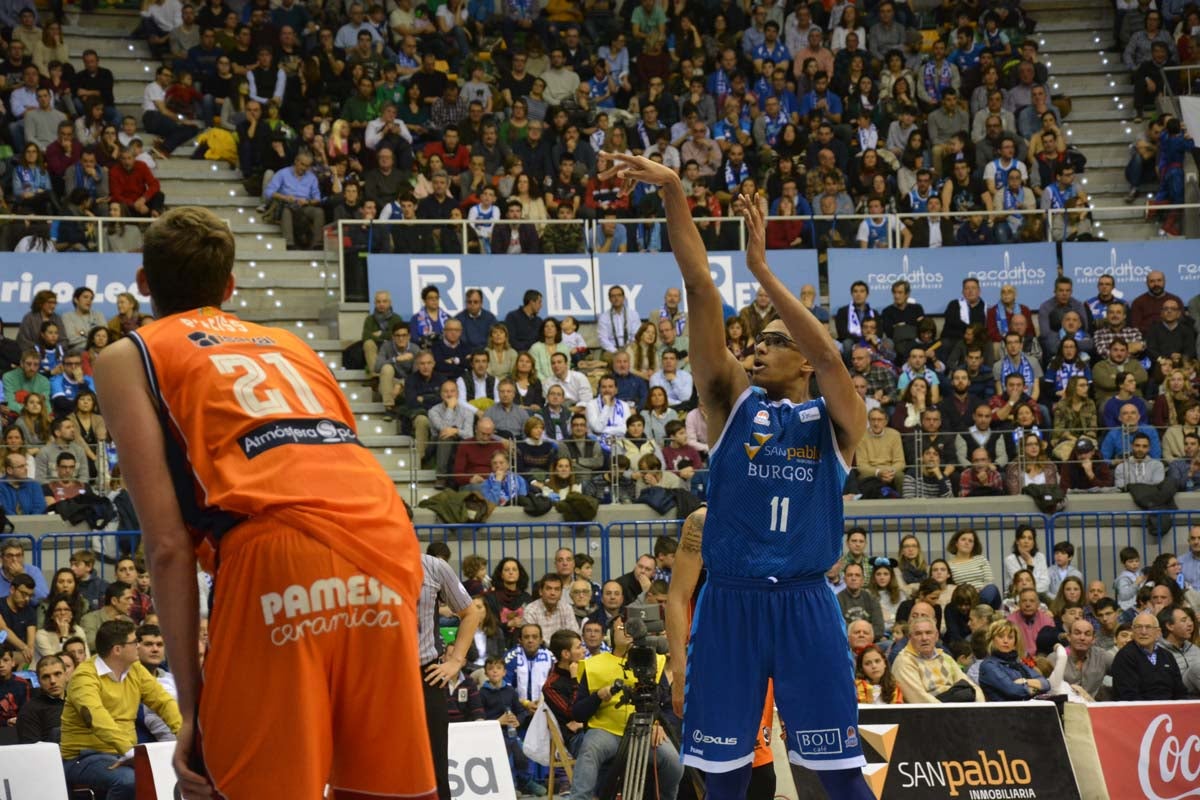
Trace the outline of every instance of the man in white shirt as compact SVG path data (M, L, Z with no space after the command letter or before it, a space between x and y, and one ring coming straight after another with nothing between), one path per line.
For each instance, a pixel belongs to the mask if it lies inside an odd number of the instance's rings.
M10 95L8 105L10 123L9 127L14 153L21 154L24 148L25 140L24 117L27 111L38 107L37 95L40 79L37 67L32 65L27 65L22 72L22 83Z
M611 307L597 319L597 334L603 353L602 358L607 362L611 362L613 356L617 351L625 349L633 340L641 321L636 311L627 303L624 288L616 284L607 291Z
M412 135L403 120L398 119L396 115L397 110L395 104L387 103L383 107L378 118L368 122L364 134L364 143L367 148L373 151L377 150L383 142L392 146L394 151L399 152L396 147L396 143L401 140L409 146L405 149L411 150Z
M693 393L693 380L691 374L678 369L678 352L672 348L663 351L661 355L661 368L653 374L649 382L651 388L658 386L663 388L667 392L669 406L677 410L689 404Z
M144 90L142 105L142 123L146 131L162 138L163 142L160 149L168 155L176 148L194 137L201 130L193 125L179 122L178 117L167 108L166 103L165 91L171 84L174 77L172 69L167 66L161 66L157 69L155 80L149 83Z
M562 353L556 352L551 355L551 362L552 376L544 382L544 389L547 393L552 386L560 386L563 390L568 405L577 410L582 410L595 396L588 380L582 373L569 369L569 362L567 356Z

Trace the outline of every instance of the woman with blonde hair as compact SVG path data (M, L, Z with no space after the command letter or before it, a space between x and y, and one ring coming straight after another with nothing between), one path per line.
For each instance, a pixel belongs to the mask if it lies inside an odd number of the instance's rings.
M1187 405L1196 403L1196 395L1188 380L1187 376L1182 369L1172 369L1167 376L1160 394L1155 398L1150 415L1150 423L1161 430L1170 426L1181 424Z
M107 326L110 334L110 340L114 342L122 338L153 319L151 316L140 312L140 303L134 295L128 292L123 292L118 295L117 304L118 313L109 322Z
M1021 632L1013 622L1006 619L994 622L988 628L987 637L988 657L981 662L979 674L979 683L988 702L1028 700L1039 694L1050 691L1050 683L1037 670L1022 661L1022 655L1026 650Z
M489 356L488 374L497 378L507 377L513 372L518 353L510 344L509 333L505 323L493 323L489 330L488 343L486 349Z
M329 132L326 148L326 154L330 162L339 157L349 157L350 151L350 123L343 119L337 119L333 123Z

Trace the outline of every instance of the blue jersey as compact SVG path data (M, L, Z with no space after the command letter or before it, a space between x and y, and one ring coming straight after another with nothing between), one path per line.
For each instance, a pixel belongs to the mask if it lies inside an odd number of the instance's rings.
M770 401L761 388L750 387L737 400L718 443L710 452L709 506L702 551L705 566L715 575L745 578L793 578L822 576L840 555L844 532L842 491L848 470L839 450L824 398L800 403Z

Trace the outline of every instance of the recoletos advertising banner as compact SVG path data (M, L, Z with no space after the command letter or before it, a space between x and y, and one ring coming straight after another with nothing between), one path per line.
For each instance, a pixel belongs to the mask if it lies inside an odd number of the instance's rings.
M928 314L941 314L948 304L961 296L963 279L973 277L979 281L983 299L990 305L998 302L1001 286L1012 285L1016 288L1018 301L1034 308L1053 294L1053 285L1057 275L1057 257L1052 243L1026 244L970 246L916 249L832 249L828 251L829 285L831 311L850 302L850 287L856 280L867 283L872 306L881 309L892 302L891 287L896 281L907 280L911 287L911 299L922 304Z
M858 730L869 764L863 771L875 796L881 800L1081 800L1054 703L1031 701L1015 703L861 706Z
M1097 279L1106 274L1114 278L1118 293L1128 301L1146 291L1146 276L1155 269L1165 274L1167 290L1179 296L1186 302L1200 292L1200 250L1194 240L1158 240L1154 241L1108 242L1067 242L1063 244L1063 273L1075 282L1075 296L1081 300L1095 296Z
M607 292L614 284L624 287L628 303L644 317L661 305L667 288L682 288L682 280L673 253L633 253L589 255L456 255L376 254L368 258L368 278L371 292L388 290L399 313L410 314L421 308L421 290L428 285L439 289L442 307L452 315L464 310L466 290L477 287L482 293L485 308L500 317L521 305L524 292L532 288L543 294L542 316L573 316L582 321L591 321L608 306ZM711 273L724 301L737 309L752 302L759 286L745 266L745 254L737 250L708 253ZM768 263L795 294L806 283L818 285L818 271L815 251L768 251Z
M122 292L130 292L138 299L145 311L149 312L149 299L138 293L135 278L141 263L141 254L27 253L0 253L0 318L10 324L18 323L31 309L31 304L37 292L48 289L54 291L58 298L60 314L70 311L73 292L77 286L87 286L95 292L94 308L111 318L116 312L116 299Z

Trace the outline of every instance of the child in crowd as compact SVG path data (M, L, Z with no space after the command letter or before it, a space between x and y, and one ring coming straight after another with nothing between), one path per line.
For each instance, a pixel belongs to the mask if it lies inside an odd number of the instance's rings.
M1113 587L1114 595L1120 609L1126 611L1134 607L1137 595L1137 590L1145 580L1145 576L1140 574L1141 560L1139 551L1131 545L1121 549L1119 557L1125 570L1118 575Z
M1083 581L1083 574L1072 565L1075 548L1071 542L1063 540L1055 543L1053 550L1053 563L1048 569L1050 580L1047 594L1052 597L1056 596L1063 581L1068 577L1075 577Z
M14 674L17 656L17 648L12 642L4 641L0 646L0 726L7 727L13 725L22 706L30 699L31 687L28 681Z
M118 134L118 140L122 147L128 147L137 135L138 122L134 117L128 115L123 117L121 124L121 128Z
M505 681L506 669L503 658L493 657L486 660L484 670L486 679L479 690L484 719L498 721L505 733L505 740L514 780L520 790L522 779L527 780L528 762L521 748L520 729L530 717L530 712L522 706L515 688Z
M40 358L39 372L48 378L62 373L63 369L62 362L65 356L65 348L59 343L60 333L58 325L52 321L44 321L41 326L39 341L35 348Z
M560 323L562 335L562 343L570 350L572 365L577 367L581 359L585 357L590 350L584 339L578 330L578 321L572 316L565 316Z
M680 420L672 420L665 425L666 439L662 451L664 463L667 469L676 474L698 496L703 497L703 474L699 471L703 465L701 454L687 442L687 433L685 423Z
M485 186L479 193L479 202L470 208L468 214L468 219L475 223L477 221L494 222L500 219L499 207L495 205L496 191L493 186ZM491 254L491 244L492 224L472 224L472 229L478 238L478 243L482 254Z
M96 556L92 551L84 549L74 552L70 558L70 567L76 577L79 595L87 601L88 610L96 610L101 606L105 592L107 588L107 582L94 573Z
M464 672L460 672L453 681L446 685L448 720L451 723L484 720L484 714L480 692L475 682Z

